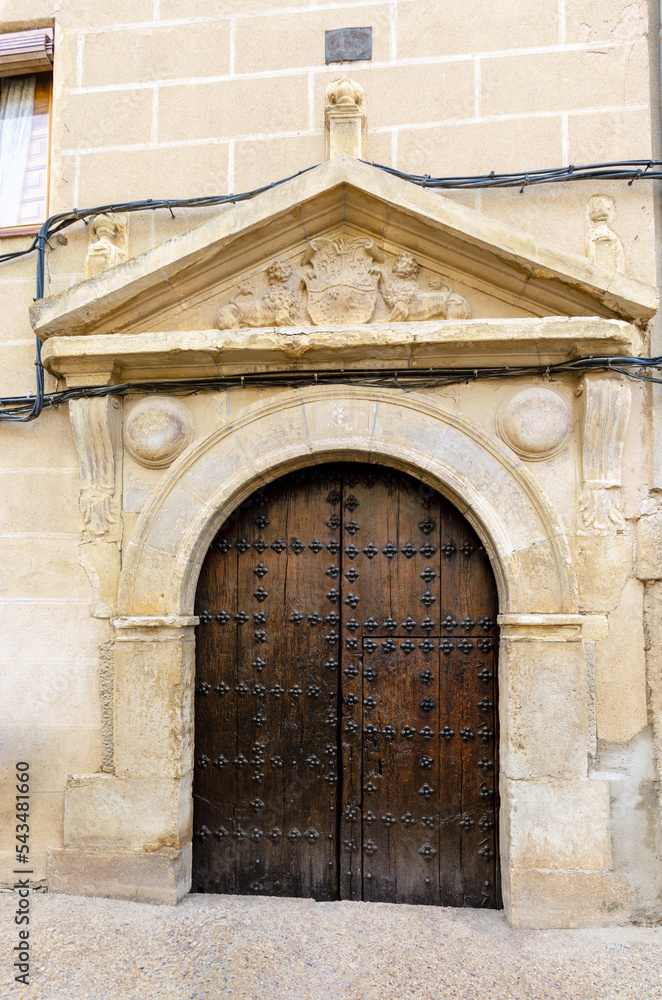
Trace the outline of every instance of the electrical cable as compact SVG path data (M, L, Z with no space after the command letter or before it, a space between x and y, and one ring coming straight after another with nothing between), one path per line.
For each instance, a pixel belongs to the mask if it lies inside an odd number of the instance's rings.
M498 174L493 171L486 175L442 177L407 173L385 165L361 161L392 175L426 188L441 189L456 189L502 187L520 187L520 194L526 186L582 180L610 179L627 180L630 186L637 180L656 180L662 178L662 159L616 161L544 170ZM51 216L45 221L29 247L0 255L0 265L37 251L35 302L43 298L45 283L45 247L50 247L49 238L75 223L103 213L114 212L129 213L137 211L167 209L174 218L173 209L211 207L247 200L314 169L315 165L282 179L249 191L234 195L203 196L190 199L170 199L118 202L82 210L74 209ZM56 406L61 393L45 394L40 339L36 338L36 390L33 396L0 398L0 421L28 422L37 418L45 406ZM300 373L278 373L297 381L286 384L300 384ZM157 385L172 391L173 382L161 383L134 383L142 385ZM636 375L629 371L623 373L650 381L661 381L650 376ZM507 369L524 374L533 369ZM438 376L445 379L452 377L449 370ZM118 386L113 386L112 393L119 395ZM203 380L193 380L185 384L194 385ZM651 359L638 359L641 366ZM622 365L632 359L618 359ZM610 367L618 360L614 358L610 360ZM476 369L486 373L492 369ZM105 391L109 387L94 387ZM486 374L480 377L498 377ZM221 380L225 386L228 380ZM464 381L463 377L454 380Z
M114 203L82 210L75 209L51 216L42 225L38 234L29 247L7 254L0 255L0 264L13 260L37 251L35 302L43 298L45 282L45 246L50 246L48 239L79 220L87 224L86 219L107 212L129 212L167 208L174 217L173 208L178 207L202 208L244 201L284 183L315 168L309 167L287 177L256 189L235 195L205 196L192 199L178 199L154 200ZM0 421L28 422L37 418L42 413L44 396L44 379L41 358L41 341L36 337L36 389L30 409L26 411L20 408L11 412L4 412L0 408ZM6 401L0 398L0 407L4 407Z
M650 358L604 355L547 365L542 364L516 367L448 368L417 370L408 369L400 370L369 369L351 373L332 370L305 372L287 370L265 373L254 372L241 375L217 376L202 378L130 382L113 385L74 387L43 395L43 407L56 407L73 399L93 398L166 392L171 395L190 395L206 391L219 391L234 387L273 388L297 388L312 385L360 385L366 387L395 387L408 392L498 378L511 379L524 376L548 378L565 374L580 374L592 371L609 371L635 379L662 384L662 378L644 374L642 370L661 368L662 356ZM0 403L14 407L17 413L28 413L34 401L30 396L4 399Z
M361 160L392 175L427 188L444 189L472 189L498 187L519 187L521 193L525 187L540 184L599 179L627 180L630 187L636 180L657 179L662 178L662 170L656 168L662 167L662 160L650 159L617 161L532 171L497 174L493 171L484 175L444 177L432 177L428 175L418 175L400 171L395 168Z

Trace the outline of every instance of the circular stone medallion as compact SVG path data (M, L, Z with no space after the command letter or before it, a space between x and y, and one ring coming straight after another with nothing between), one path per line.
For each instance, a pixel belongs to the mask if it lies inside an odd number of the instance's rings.
M124 433L125 446L130 455L140 464L149 468L164 468L170 465L192 440L193 432L193 421L188 407L181 401L165 395L155 395L142 400L132 408L125 422Z
M500 437L521 457L529 461L547 459L557 454L564 447L572 428L572 416L568 405L562 396L550 387L532 386L513 391L503 400L498 409L496 419L496 430Z

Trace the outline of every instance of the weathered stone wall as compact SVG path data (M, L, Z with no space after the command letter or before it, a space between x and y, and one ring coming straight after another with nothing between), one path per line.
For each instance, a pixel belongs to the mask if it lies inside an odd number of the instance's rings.
M56 24L51 172L51 212L141 198L175 198L249 190L324 161L324 88L341 70L324 65L324 30L340 26L373 26L373 61L345 67L364 88L367 105L367 160L431 175L490 173L651 155L651 103L659 101L655 78L649 83L648 13L645 3L607 0L506 0L488 18L481 3L404 0L370 4L298 0L0 0L0 31ZM116 594L99 568L115 561L117 574L145 499L164 473L141 467L119 448L125 404L114 407L116 458L113 500L118 519L102 539L82 529L79 461L67 407L47 412L33 425L0 424L0 708L3 730L0 883L12 881L11 763L28 758L36 778L32 860L36 879L45 878L47 851L65 844L63 796L68 775L112 770L112 674L116 666L110 626ZM586 386L568 378L554 383L571 410L573 430L562 451L545 461L524 463L548 496L567 534L585 624L582 642L564 643L567 697L578 694L585 715L571 723L571 738L585 741L576 767L577 799L564 792L563 811L582 833L584 844L557 827L558 875L537 871L535 837L513 844L521 922L535 923L536 898L548 891L562 903L575 866L618 884L618 918L652 919L660 910L660 790L662 686L659 659L662 629L658 540L650 527L657 514L649 489L649 402L645 387L633 387L622 461L622 522L597 531L583 524L580 510ZM582 183L447 195L453 199L580 254L586 250L588 198L597 194L613 197L626 274L654 284L656 271L651 184ZM34 349L28 309L34 294L34 258L0 266L0 394L14 396L34 388ZM129 254L134 257L215 213L209 210L133 214L129 224ZM83 279L88 239L80 223L47 251L47 294ZM514 386L494 383L436 393L494 434L497 408ZM266 394L256 390L199 396L191 404L198 442L218 423ZM542 773L533 807L530 789L518 799L520 810L561 810L554 783L561 775ZM605 917L597 892L580 921ZM0 239L0 253L26 245L24 238ZM505 796L515 796L518 777L511 774Z

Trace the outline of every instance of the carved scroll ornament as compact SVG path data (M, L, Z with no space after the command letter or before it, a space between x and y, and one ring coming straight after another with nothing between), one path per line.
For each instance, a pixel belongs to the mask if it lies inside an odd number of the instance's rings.
M81 484L79 503L86 535L90 538L99 538L114 532L119 522L119 513L115 493L115 456L113 426L112 400L108 397L72 400L69 404L70 421L78 454Z
M583 480L579 503L580 522L585 531L599 534L624 525L621 503L621 466L624 441L630 410L630 386L618 377L602 377L584 376L581 389L584 397L584 419L582 464Z
M299 325L362 324L374 320L375 312L380 307L386 319L395 322L441 319L468 319L471 315L469 304L444 281L431 282L429 288L423 288L418 260L410 253L402 252L388 271L383 267L384 257L371 238L342 235L312 239L297 272L287 261L277 260L266 270L267 288L261 295L248 280L242 284L229 303L221 308L215 319L217 329L237 329L243 327L279 327Z

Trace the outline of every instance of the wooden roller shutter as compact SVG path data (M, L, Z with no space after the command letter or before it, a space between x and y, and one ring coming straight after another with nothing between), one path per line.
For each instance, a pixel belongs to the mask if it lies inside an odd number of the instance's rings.
M42 28L33 30L0 34L0 76L13 76L48 71L52 69L54 44L52 28Z

